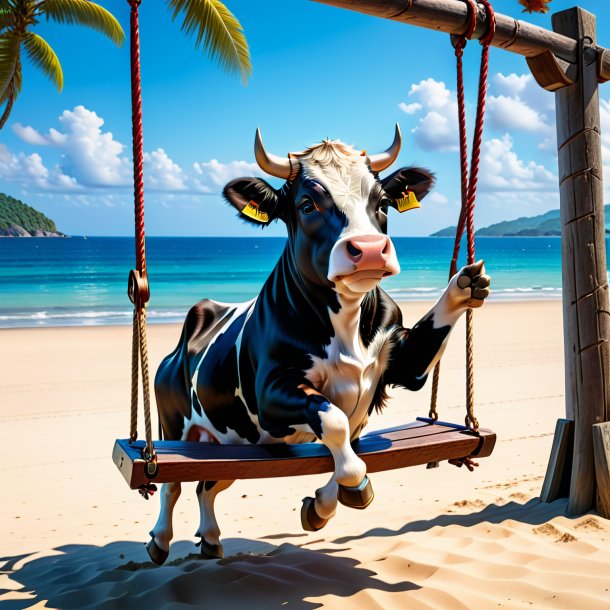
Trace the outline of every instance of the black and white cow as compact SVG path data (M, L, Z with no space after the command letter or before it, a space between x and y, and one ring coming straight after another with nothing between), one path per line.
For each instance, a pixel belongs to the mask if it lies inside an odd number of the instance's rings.
M411 329L403 328L401 312L395 302L378 286L381 279L399 273L399 265L391 239L386 234L388 208L401 208L410 197L424 198L432 184L433 176L424 169L403 168L380 180L379 176L397 157L402 139L397 125L394 143L385 153L370 156L338 141L326 141L283 159L266 153L258 131L254 148L258 164L268 173L287 180L279 191L257 177L232 180L224 189L225 198L250 221L266 224L280 218L286 225L289 239L279 260L256 299L239 305L202 300L189 311L178 346L160 365L154 386L165 439L233 443L300 443L317 440L328 446L336 467L328 483L304 501L300 516L305 530L321 529L336 511L337 502L363 509L374 497L364 462L355 454L349 442L358 437L373 411L384 407L387 385L419 390L444 350L451 329L467 308L480 306L489 293L489 281L481 262L460 269L430 312ZM197 488L201 517L198 533L204 557L222 557L220 533L214 512L214 497L234 481L201 481ZM180 493L180 483L163 484L160 515L147 548L153 561L161 564L167 556L172 533L172 511Z

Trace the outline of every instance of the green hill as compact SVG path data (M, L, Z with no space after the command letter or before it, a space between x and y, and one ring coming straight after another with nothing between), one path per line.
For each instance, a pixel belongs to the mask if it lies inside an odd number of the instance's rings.
M534 217L521 217L517 219L508 221L503 221L480 229L476 231L476 235L481 236L507 237L522 236L561 236L561 230L560 211L556 209ZM439 237L451 237L455 236L456 226L444 228L432 234L432 236ZM610 233L610 205L605 205L606 229L606 233Z
M34 208L6 194L0 193L0 236L17 236L21 237L34 236L63 236L63 234L58 232L55 222Z

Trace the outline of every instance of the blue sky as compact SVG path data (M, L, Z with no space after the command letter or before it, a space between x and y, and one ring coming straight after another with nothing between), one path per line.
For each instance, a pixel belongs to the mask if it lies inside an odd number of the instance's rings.
M186 39L161 0L143 0L141 10L142 66L146 162L146 219L148 235L255 235L261 232L240 222L218 193L230 178L258 173L253 157L254 129L260 126L267 149L281 155L327 138L339 139L371 152L387 148L392 139L394 122L402 125L403 149L395 166L421 165L437 173L437 185L420 210L391 217L389 230L392 235L425 235L457 221L459 185L455 114L455 69L453 51L446 35L329 7L306 0L229 0L227 4L243 24L252 53L253 75L247 87L221 71ZM94 31L44 22L36 29L54 48L64 68L65 86L61 94L27 63L24 67L24 87L7 125L0 133L0 189L44 211L68 234L129 235L133 230L130 170L131 138L128 43L119 49ZM478 225L539 213L558 206L554 106L554 96L536 86L522 57L492 48L487 120L476 219ZM607 201L610 197L610 83L600 87ZM610 6L602 0L583 0L580 5L598 15L598 43L610 48ZM475 99L480 45L472 42L467 48L466 73L470 117ZM98 0L119 19L127 33L129 14L126 0ZM520 17L521 8L515 0L495 0L496 11ZM526 15L526 20L550 28L550 16ZM554 12L573 6L572 2L552 0ZM279 223L265 230L265 235L284 235Z

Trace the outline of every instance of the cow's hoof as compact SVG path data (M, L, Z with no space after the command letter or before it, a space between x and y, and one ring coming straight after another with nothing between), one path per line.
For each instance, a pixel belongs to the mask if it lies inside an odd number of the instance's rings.
M154 536L152 536L151 539L146 546L146 549L149 555L151 560L157 565L163 565L169 555L169 551L165 551L156 544Z
M339 484L338 499L340 503L351 508L364 509L372 502L374 495L372 485L367 475L365 477L360 485L356 487L349 487Z
M315 500L311 497L304 497L301 510L301 523L304 530L312 532L320 530L328 523L328 519L324 519L318 515L315 509Z
M224 551L223 547L221 543L215 544L209 544L202 536L201 541L201 546L200 551L202 559L222 559L224 556Z

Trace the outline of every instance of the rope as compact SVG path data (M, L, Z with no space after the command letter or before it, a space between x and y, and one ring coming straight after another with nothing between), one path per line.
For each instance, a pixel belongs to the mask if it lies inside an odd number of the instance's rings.
M493 8L488 0L480 0L487 14L488 29L480 40L482 47L479 77L477 107L470 165L470 173L468 167L465 101L463 73L463 50L476 28L478 9L473 0L467 0L469 21L463 34L452 37L456 58L458 115L460 146L461 191L461 209L457 227L449 273L449 280L457 273L457 265L462 237L465 229L467 236L467 260L469 265L475 262L474 221L474 213L484 121L488 72L489 47L494 36L496 23ZM470 307L466 313L466 410L465 425L474 431L478 430L479 424L474 412L474 369L473 312ZM438 386L440 375L440 360L434 370L430 409L430 418L438 420L437 408Z
M148 350L146 330L146 304L149 298L149 293L146 264L144 214L144 191L143 168L144 161L140 66L140 50L138 12L141 0L127 0L131 8L130 17L131 94L132 106L132 122L135 237L135 249L136 269L131 271L129 276L128 293L134 307L132 334L132 364L131 397L130 443L137 439L137 428L140 368L141 372L146 445L142 456L148 463L148 474L153 474L156 469L156 458L152 437L150 405L150 384Z

